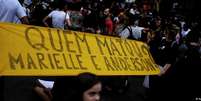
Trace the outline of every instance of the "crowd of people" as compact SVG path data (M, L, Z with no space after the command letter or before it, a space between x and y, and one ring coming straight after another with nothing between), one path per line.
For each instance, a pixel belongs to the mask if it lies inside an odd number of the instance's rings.
M95 75L88 74L86 75L89 81L82 80L83 78L79 76L75 78L73 77L65 77L65 79L55 79L55 86L52 90L51 94L44 93L44 87L34 81L34 88L36 93L45 101L89 101L109 101L169 101L181 98L188 98L192 100L196 97L201 97L199 78L199 69L201 65L201 21L199 16L195 17L187 17L178 11L178 3L174 3L172 8L166 15L159 13L161 12L159 8L160 0L131 0L131 2L122 0L78 0L75 2L68 2L68 0L18 0L0 0L0 22L5 22L20 23L40 26L57 28L65 30L71 30L111 36L126 39L141 41L148 44L151 53L155 62L159 65L161 72L159 75L150 76L146 76L149 80L149 84L145 86L143 85L144 77L127 76L109 77L101 77L103 80L98 81ZM11 99L13 97L6 97L7 99ZM84 83L91 83L89 85ZM7 101L13 101L11 100L4 100ZM49 90L45 91L49 93ZM101 93L104 96L100 96ZM12 90L8 88L4 88L7 89ZM113 83L117 82L117 84Z

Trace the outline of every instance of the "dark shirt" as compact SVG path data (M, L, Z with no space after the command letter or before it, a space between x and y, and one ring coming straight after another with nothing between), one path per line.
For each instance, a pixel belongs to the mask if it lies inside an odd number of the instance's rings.
M4 95L3 99L5 99L2 101L41 101L38 95L34 92L33 88L34 88L36 82L36 78L32 77L28 77L24 76L25 77L19 77L13 76L11 77L3 77L3 97Z

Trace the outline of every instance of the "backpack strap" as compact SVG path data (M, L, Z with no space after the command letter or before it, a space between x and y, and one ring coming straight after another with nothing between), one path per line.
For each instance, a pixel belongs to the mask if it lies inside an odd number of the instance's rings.
M125 27L129 30L129 35L127 39L130 39L135 40L137 39L133 37L133 35L132 28L129 26Z

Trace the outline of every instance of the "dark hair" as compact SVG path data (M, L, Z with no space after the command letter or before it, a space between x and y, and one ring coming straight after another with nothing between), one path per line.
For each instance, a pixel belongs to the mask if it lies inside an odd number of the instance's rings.
M58 10L62 10L66 7L64 6L67 6L67 3L63 0L60 0L56 2L55 3L56 8L60 9Z
M138 15L134 15L129 12L126 12L126 15L128 19L128 25L134 25L135 21L138 19Z
M100 81L97 76L91 73L85 72L84 73L80 73L78 76L74 76L58 78L57 79L55 82L55 84L53 88L52 95L53 93L53 100L51 101L83 101L82 97L84 92L92 87L96 84L100 82Z
M82 101L82 97L84 92L92 87L96 84L100 82L100 81L97 76L93 74L88 72L84 72L84 73L79 74L77 78L76 79L77 83L76 81L75 87L77 92L76 91L75 97L72 98L76 98L72 100L77 101Z

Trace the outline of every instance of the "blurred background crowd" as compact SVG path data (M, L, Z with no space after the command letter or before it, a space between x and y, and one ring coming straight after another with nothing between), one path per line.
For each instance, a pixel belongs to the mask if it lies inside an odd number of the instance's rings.
M199 12L201 0L19 0L27 16L30 25L42 26L62 29L67 30L72 30L104 35L145 42L149 47L154 60L159 65L161 72L159 75L149 76L149 84L145 84L144 76L134 76L103 77L103 101L171 101L185 97L190 97L190 101L197 97L201 97L200 89L199 76L200 74L199 69L201 66L201 21ZM7 99L12 98L8 96L11 92L5 87L5 95ZM21 23L19 18L12 23ZM5 86L13 83L5 82ZM59 89L62 90L63 88L65 84ZM62 14L63 19L59 18ZM13 100L5 100L9 101Z

